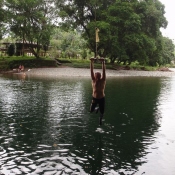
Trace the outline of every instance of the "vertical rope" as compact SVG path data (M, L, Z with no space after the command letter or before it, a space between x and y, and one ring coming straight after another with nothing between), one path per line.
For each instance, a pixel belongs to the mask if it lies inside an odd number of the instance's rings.
M96 11L97 1L95 1L95 59L97 56L97 48L96 35L96 27L97 29L96 22Z

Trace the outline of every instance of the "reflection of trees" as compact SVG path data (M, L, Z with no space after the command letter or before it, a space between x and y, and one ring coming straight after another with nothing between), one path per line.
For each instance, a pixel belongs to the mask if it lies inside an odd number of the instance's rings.
M100 135L98 135L98 139L96 145L97 143L96 147L97 145L97 151L95 156L94 163L92 159L91 161L90 159L90 163L92 161L92 165L91 163L92 167L91 174L96 175L100 174L100 173L102 169L103 153L102 148L103 150L103 145L102 136Z
M1 125L7 127L2 132L11 137L13 137L14 146L17 144L20 148L20 145L35 145L39 142L44 130L48 107L48 98L47 91L44 90L50 87L45 85L41 82L33 82L27 81L23 82L15 79L13 80L8 80L4 81L4 84L0 93L1 98L1 107L3 107L3 115L3 119L1 119Z
M23 82L18 80L10 80L4 81L4 85L1 84L3 90L0 94L2 98L0 98L0 111L3 112L3 118L1 118L1 126L5 126L2 135L12 140L9 144L5 143L5 140L0 140L4 144L4 148L9 147L13 148L18 156L17 150L24 151L25 149L25 153L21 153L24 157L24 158L28 157L34 160L43 155L44 149L53 149L53 145L56 149L60 149L60 147L67 147L69 148L72 142L72 134L77 133L77 129L82 130L82 124L84 121L82 117L85 110L84 102L84 87L82 82L78 80L69 80L65 79L65 80L50 81L38 80L27 81ZM50 156L51 152L46 152L44 156ZM13 151L9 151L8 155L13 154ZM59 155L63 157L63 161L65 155ZM9 163L7 161L4 166ZM6 94L3 97L2 94ZM4 112L2 108L2 107L4 107ZM31 152L33 154L27 154ZM4 88L6 86L9 88Z
M117 137L113 141L113 143L116 147L114 151L115 155L121 159L117 161L117 169L124 167L129 170L129 166L132 169L137 169L138 166L146 161L144 158L145 155L148 154L147 150L148 146L154 142L154 133L158 130L159 126L159 122L157 114L157 101L160 93L161 83L160 78L131 78L127 79L121 79L113 83L112 87L116 87L116 89L107 89L111 92L106 94L110 100L110 104L106 104L109 106L110 105L113 110L108 113L109 116L114 116L109 118L110 122L114 123L115 129L116 134L117 132ZM115 95L115 98L111 97Z
M148 146L154 142L154 133L159 129L159 115L157 109L157 101L159 97L161 86L161 78L125 78L121 79L116 79L108 80L106 88L106 104L105 121L103 127L104 133L95 133L98 123L93 124L92 120L98 121L94 119L98 115L90 116L88 113L91 97L91 86L89 80L76 80L62 79L55 81L28 81L22 82L17 80L6 82L6 86L0 83L0 87L5 86L0 93L0 110L5 111L0 119L1 123L1 127L4 126L2 132L5 136L8 133L15 135L13 144L19 143L19 145L26 143L33 148L38 144L53 145L57 146L62 144L70 149L70 153L76 155L72 158L74 163L80 165L88 173L99 174L103 171L109 171L112 169L119 172L121 170L128 172L132 172L137 171L138 166L147 161L144 156L148 154ZM92 122L87 124L87 121Z
M48 100L49 98L49 113L48 115L50 127L48 128L48 132L53 133L51 137L53 142L52 144L61 142L62 143L69 143L72 138L72 133L73 135L75 131L74 128L76 129L81 123L82 125L82 114L85 110L84 108L83 93L84 95L83 83L76 79L73 80L69 79L62 79L59 81L54 81L49 85L52 87L52 91L49 91Z
M123 79L116 79L108 80L106 92L106 103L105 122L103 127L105 131L102 138L98 139L99 133L94 134L95 129L91 125L89 130L85 131L82 133L77 133L72 136L74 149L80 151L75 154L80 157L88 157L88 164L84 164L83 166L87 173L97 174L97 172L103 174L102 172L106 170L106 171L110 172L110 170L121 171L128 173L135 172L140 165L147 161L144 157L148 154L148 146L154 142L154 133L158 130L159 126L159 121L157 111L157 100L159 96L161 85L161 78L125 78Z
M83 96L84 92L81 81L66 79L62 79L58 81L51 80L51 81L38 80L34 81L28 81L22 82L17 79L12 81L5 81L7 88L2 87L3 91L0 94L2 98L0 98L0 102L4 117L1 121L2 128L5 128L4 132L10 133L15 136L14 141L22 144L27 144L35 146L39 143L42 142L49 145L53 145L55 143L59 143L58 140L62 143L66 142L67 144L71 138L71 132L75 131L67 129L72 127L74 124L75 128L82 123L82 114L84 111L84 105ZM15 128L12 134L10 130L9 125L13 125ZM20 78L18 77L12 77L15 78ZM4 122L2 121L4 118Z

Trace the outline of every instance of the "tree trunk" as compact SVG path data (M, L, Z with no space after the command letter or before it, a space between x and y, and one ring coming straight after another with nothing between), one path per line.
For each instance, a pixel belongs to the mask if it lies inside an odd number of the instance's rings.
M37 52L32 48L30 48L30 50L35 57L38 58L39 58L38 50Z

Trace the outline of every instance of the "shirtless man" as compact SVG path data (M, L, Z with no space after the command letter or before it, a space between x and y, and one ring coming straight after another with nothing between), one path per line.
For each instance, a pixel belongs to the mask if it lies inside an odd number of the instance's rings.
M102 76L100 72L95 72L94 74L94 68L93 64L95 59L93 58L89 59L91 60L90 66L92 82L92 87L93 91L92 96L92 101L90 109L91 114L96 108L96 107L98 103L99 107L98 109L97 107L96 113L97 113L99 108L100 111L100 113L99 124L102 125L102 120L104 112L105 102L105 96L104 92L106 83L106 75L105 60L103 58L97 59L102 62Z

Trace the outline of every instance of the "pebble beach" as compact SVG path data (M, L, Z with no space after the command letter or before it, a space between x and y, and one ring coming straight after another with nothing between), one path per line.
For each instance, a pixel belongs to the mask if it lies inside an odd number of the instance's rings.
M29 69L25 71L25 74L29 76L40 77L45 77L49 78L50 77L54 78L59 77L90 77L90 69L80 68L60 67L62 68L39 68ZM106 76L109 77L121 77L119 76L126 77L132 76L149 77L171 77L175 76L175 68L171 68L170 71L146 71L128 70L113 70L107 69L106 72ZM96 71L102 72L101 71L100 69L94 69L94 73Z

